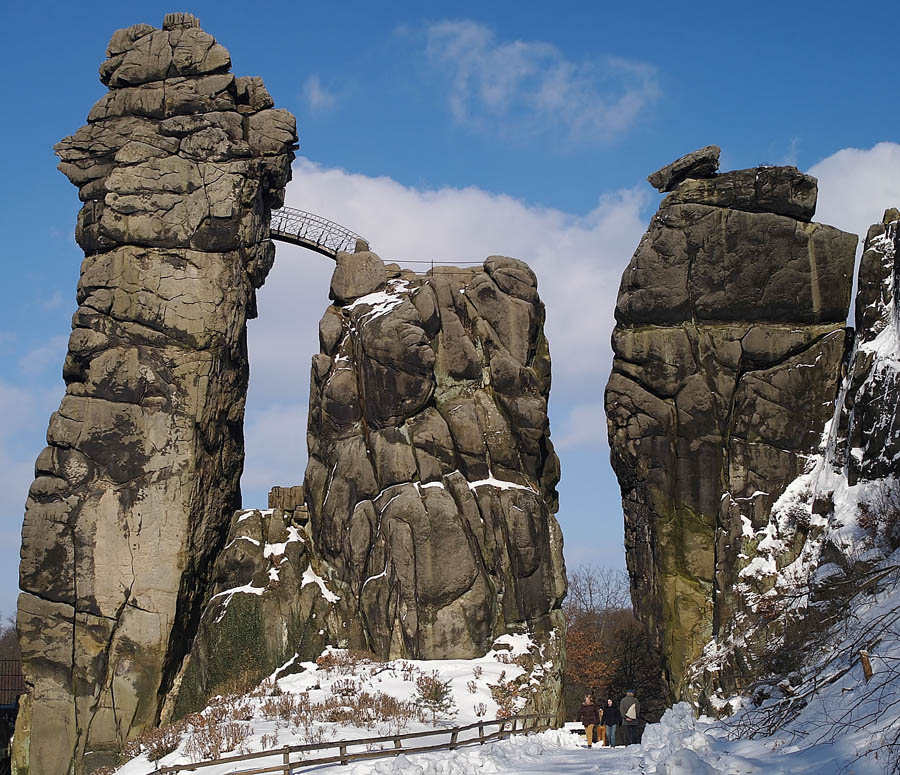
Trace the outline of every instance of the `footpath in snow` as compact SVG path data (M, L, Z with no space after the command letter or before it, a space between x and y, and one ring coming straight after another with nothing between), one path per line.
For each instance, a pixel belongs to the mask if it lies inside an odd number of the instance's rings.
M570 733L573 726L450 751L393 756L348 764L296 768L295 772L352 775L500 775L518 773L557 775L580 773L670 775L881 775L892 770L900 745L900 549L884 562L884 575L877 588L860 593L851 603L849 617L831 632L827 644L794 679L790 693L782 695L772 686L768 699L728 698L735 715L721 720L694 717L692 707L685 702L668 709L659 723L646 726L640 746L587 749L583 736ZM196 771L202 775L228 775L281 761L279 747L449 728L522 711L525 700L508 690L528 690L545 666L533 641L525 635L506 635L497 640L495 648L481 659L373 662L340 650L327 650L317 662L295 664L293 659L249 694L216 699L208 708L181 723L165 755L151 757L147 744L134 744L133 759L119 768L116 775L149 775L166 765L191 763L215 757L201 754L211 735L233 734L233 740L218 748L222 756L271 750L268 762L219 764ZM451 702L442 711L424 713L417 692L424 680L434 677L447 684ZM874 674L866 682L859 663L860 644L867 644ZM377 750L373 747L355 746L351 751ZM446 733L431 742L446 742Z
M571 723L567 728L454 751L395 757L342 767L338 765L298 771L350 775L497 775L524 773L531 775L574 775L582 773L601 773L605 775L632 775L639 772L649 775L803 775L883 775L887 762L873 758L855 759L860 751L852 739L806 747L801 744L791 744L779 736L758 740L727 740L727 726L711 719L696 721L688 704L681 703L668 711L660 723L648 726L640 745L612 748L586 748L583 737L570 733Z

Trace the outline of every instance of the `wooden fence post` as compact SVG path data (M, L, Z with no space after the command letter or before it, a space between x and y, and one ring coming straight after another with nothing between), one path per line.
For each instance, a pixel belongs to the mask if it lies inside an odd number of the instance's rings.
M871 664L869 652L866 650L860 650L859 653L864 675L865 681L867 682L872 678L873 672Z
M284 766L283 771L283 775L291 775L290 762L290 750L286 745L283 751L283 762Z
M484 727L483 723L480 719L478 723L479 735L479 741L481 745L484 745Z
M340 756L341 757L340 764L344 765L348 764L347 755L347 747L344 743L339 746Z
M454 728L451 734L450 743L450 750L457 748L458 728Z

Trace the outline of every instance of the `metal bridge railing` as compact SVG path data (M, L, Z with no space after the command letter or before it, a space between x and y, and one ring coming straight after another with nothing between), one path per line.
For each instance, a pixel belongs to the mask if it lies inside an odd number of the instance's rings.
M289 207L283 207L272 212L270 230L271 238L308 248L334 259L339 251L354 252L357 240L364 240L361 236L338 224L315 214Z

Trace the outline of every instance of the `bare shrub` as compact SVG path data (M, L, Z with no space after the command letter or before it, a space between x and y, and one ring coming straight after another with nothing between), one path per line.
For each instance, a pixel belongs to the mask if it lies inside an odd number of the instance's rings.
M232 751L239 747L250 734L250 726L231 721L219 723L208 717L203 724L193 727L185 745L185 751L192 761L215 760L219 758L222 753Z
M261 746L264 751L270 748L275 748L277 745L279 740L277 732L270 734L266 734L262 735L261 740Z
M331 649L317 658L316 663L320 669L337 672L338 674L347 675L358 672L360 666L367 665L377 661L377 656L369 652L349 649Z
M143 734L126 744L123 750L123 754L131 758L145 751L150 761L156 761L176 750L179 746L186 727L183 720L175 723L158 728L146 730Z
M224 747L223 751L233 751L239 748L250 734L251 729L249 725L235 722L229 722L219 726L222 730L224 738Z
M473 669L473 675L476 680L480 679L483 674L483 667L480 665L476 665Z
M401 675L404 680L409 681L414 681L417 673L420 673L419 669L413 664L408 662L401 662Z
M352 697L359 691L359 687L355 681L351 679L346 679L333 682L331 692L343 698Z
M276 697L271 697L265 700L260 706L260 710L264 718L273 720L276 719L287 721L291 720L297 710L298 696L289 693Z
M900 483L893 480L881 480L868 488L864 499L858 505L858 523L871 537L875 542L883 544L892 551L900 547Z
M128 761L140 755L142 750L140 739L134 739L125 743L120 750L119 755L120 761Z
M475 694L477 691L477 684L475 680L471 680L467 682L467 689L470 694Z
M441 681L439 671L434 671L430 674L421 674L416 680L416 699L424 709L431 713L433 722L437 721L438 716L448 715L455 709L455 705L450 688L450 680Z
M519 683L514 679L506 679L506 672L504 669L498 678L497 683L493 684L488 684L492 696L498 707L497 717L501 718L507 718L515 715L517 702L519 698Z
M315 727L311 726L304 729L302 732L301 738L302 744L320 744L326 741L326 730L321 727Z

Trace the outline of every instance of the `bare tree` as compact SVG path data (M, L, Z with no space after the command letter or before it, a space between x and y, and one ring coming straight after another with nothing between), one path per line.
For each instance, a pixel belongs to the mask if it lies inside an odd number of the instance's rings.
M16 631L15 622L14 618L10 616L5 623L0 624L0 659L20 659L20 651Z
M594 693L596 702L604 702L607 697L617 700L629 689L634 689L642 702L642 717L657 721L666 704L661 679L662 670L661 660L643 626L634 618L630 605L627 576L623 571L594 564L579 566L568 574L569 592L563 608L567 622L567 661L565 697L567 716L573 717L585 693Z

